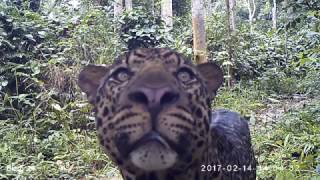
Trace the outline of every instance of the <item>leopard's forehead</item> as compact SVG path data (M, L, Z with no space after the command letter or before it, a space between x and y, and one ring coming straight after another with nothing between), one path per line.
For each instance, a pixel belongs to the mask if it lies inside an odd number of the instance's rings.
M133 71L141 69L144 66L149 63L151 64L158 63L163 64L165 68L171 69L175 69L181 66L187 66L192 67L194 66L191 61L185 58L185 57L178 53L170 49L164 48L140 48L128 52L124 54L117 59L115 63L115 65L124 65L131 68Z

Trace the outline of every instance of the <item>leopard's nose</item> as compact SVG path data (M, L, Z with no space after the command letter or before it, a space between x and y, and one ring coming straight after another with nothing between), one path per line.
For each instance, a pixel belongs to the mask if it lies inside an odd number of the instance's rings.
M152 88L146 87L140 87L134 90L128 94L128 97L130 101L143 105L149 108L157 107L161 107L167 105L175 103L179 98L179 92L170 87L167 86L165 87Z

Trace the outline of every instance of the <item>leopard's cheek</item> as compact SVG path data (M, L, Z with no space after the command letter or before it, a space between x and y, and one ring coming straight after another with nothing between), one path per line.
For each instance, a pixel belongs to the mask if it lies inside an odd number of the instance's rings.
M165 136L167 138L171 141L177 144L179 143L181 135L182 136L193 136L196 131L193 130L193 129L195 122L191 114L183 113L176 109L170 109L170 110L160 114L158 122L157 129L161 135Z
M151 131L152 125L151 127L150 115L137 106L132 107L128 105L121 107L121 106L116 109L116 113L109 119L105 119L104 123L105 122L99 130L100 133L105 134L103 135L111 138L109 143L112 147L116 147L117 151L121 156L125 156L129 153L130 149L135 142L142 138L145 134L147 132Z

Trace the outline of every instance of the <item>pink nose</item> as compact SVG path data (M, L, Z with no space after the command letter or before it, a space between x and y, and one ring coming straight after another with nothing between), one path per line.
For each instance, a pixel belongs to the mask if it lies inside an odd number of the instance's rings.
M179 96L178 92L171 88L167 86L166 87L154 88L144 87L140 87L134 90L128 94L128 98L133 102L143 105L149 108L152 107L162 106L172 104L176 102L179 98Z

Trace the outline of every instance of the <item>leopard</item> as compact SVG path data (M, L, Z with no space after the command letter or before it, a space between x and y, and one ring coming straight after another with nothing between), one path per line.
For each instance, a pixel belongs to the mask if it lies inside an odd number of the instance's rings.
M118 168L124 180L249 180L256 179L256 162L251 140L248 122L239 113L224 109L212 110L211 106L219 88L223 83L224 79L222 69L212 61L196 65L189 59L174 50L167 48L139 48L122 53L111 65L96 65L90 64L83 68L79 74L78 81L79 88L87 95L89 103L93 105L95 117L98 140L105 153Z

